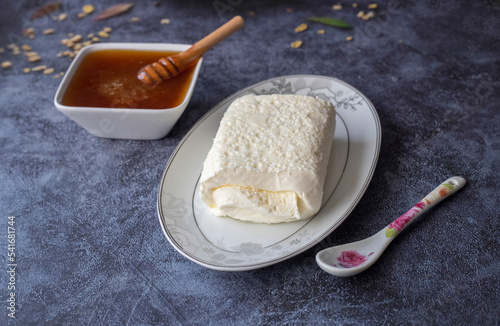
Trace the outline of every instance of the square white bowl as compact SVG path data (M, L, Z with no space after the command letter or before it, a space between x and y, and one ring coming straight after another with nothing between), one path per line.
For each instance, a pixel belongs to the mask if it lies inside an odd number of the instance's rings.
M177 44L151 43L102 43L85 46L73 60L55 94L54 103L57 109L80 125L89 132L97 137L122 139L150 140L163 138L168 134L184 111L188 104L194 89L202 62L202 58L198 59L188 90L182 103L177 107L165 109L114 108L84 107L62 105L62 98L68 86L84 57L88 54L95 51L117 49L147 51L173 51L180 52L188 49L191 45Z

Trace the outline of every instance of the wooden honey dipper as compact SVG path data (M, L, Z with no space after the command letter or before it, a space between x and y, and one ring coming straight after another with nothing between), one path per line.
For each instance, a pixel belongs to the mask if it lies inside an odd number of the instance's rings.
M139 80L148 85L157 84L176 76L184 70L190 62L202 56L207 51L220 42L244 26L244 19L240 16L236 16L226 23L196 43L185 51L175 55L160 59L156 62L145 66L140 70L137 76Z

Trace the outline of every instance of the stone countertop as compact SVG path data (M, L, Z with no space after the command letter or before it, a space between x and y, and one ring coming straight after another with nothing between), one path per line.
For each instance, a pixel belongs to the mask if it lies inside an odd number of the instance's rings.
M342 2L344 9L332 11L332 3L321 1L186 1L143 1L123 15L95 23L90 17L75 18L88 1L64 2L62 11L68 14L66 21L53 21L52 15L29 22L40 1L13 1L1 3L0 17L0 61L12 61L12 68L0 69L0 237L0 251L4 261L0 275L2 310L0 324L19 325L284 325L386 324L497 325L500 318L500 197L498 193L500 157L500 59L500 6L497 1L381 1L375 18L365 22L355 16L370 3L362 0L355 10L349 2ZM369 97L378 111L382 127L382 142L379 160L371 183L358 205L341 226L315 247L282 263L249 272L223 272L207 269L184 258L169 244L158 221L156 206L158 186L167 161L184 134L212 107L236 91L268 78L296 74L314 74L336 77L356 87ZM53 76L68 69L70 58L56 56L66 48L59 41L70 33L86 35L108 26L114 29L104 42L150 42L193 43L238 13L246 19L245 28L207 53L189 106L167 138L154 141L113 140L94 137L54 108L53 97L61 79ZM314 262L315 253L326 247L362 239L377 231L412 206L439 183L454 174L467 178L467 186L406 229L372 268L356 277L338 278L323 272ZM295 33L294 28L311 16L337 17L350 22L354 29L346 30L310 23L307 32ZM28 63L23 54L13 55L7 44L28 44L43 57L39 63ZM9 216L15 216L15 270L8 266ZM56 69L53 74L24 73L22 69L40 64ZM37 31L34 39L23 38L22 29L32 27ZM95 3L96 13L116 3L106 0ZM15 319L8 316L12 291L15 298ZM303 40L301 48L291 49L290 42ZM54 34L42 35L43 29L54 28ZM159 24L162 18L170 18L170 24Z

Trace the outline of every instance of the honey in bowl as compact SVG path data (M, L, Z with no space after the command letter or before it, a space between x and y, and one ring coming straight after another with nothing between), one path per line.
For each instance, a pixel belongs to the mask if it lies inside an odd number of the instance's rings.
M162 51L114 50L99 50L89 53L84 57L61 99L61 105L84 107L119 108L164 109L177 107L183 102L191 83L197 60L193 61L184 71L174 78L169 79L157 85L146 85L137 79L137 73L145 65L155 61L162 57L168 57L178 52Z

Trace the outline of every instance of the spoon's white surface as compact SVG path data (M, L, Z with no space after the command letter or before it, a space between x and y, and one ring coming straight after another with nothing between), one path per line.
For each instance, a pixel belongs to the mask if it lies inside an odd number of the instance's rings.
M466 180L460 177L450 177L407 212L383 229L369 238L356 242L346 244L325 249L319 252L316 256L316 260L319 266L325 271L333 275L345 277L355 275L362 272L374 264L394 238L407 226L413 222L416 218L441 201L453 194L465 185Z

